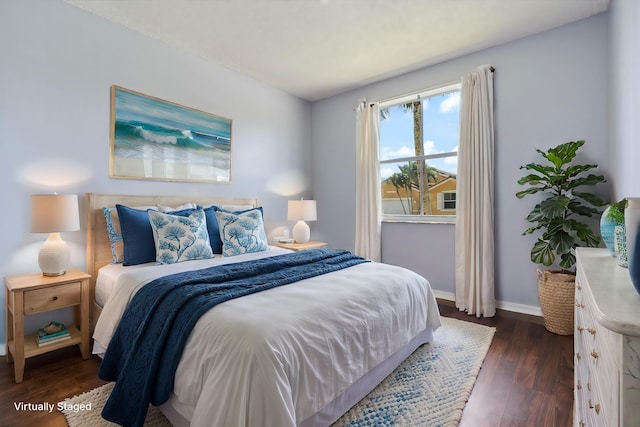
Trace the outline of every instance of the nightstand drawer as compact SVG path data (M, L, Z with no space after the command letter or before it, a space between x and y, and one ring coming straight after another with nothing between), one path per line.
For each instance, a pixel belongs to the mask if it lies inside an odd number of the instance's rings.
M67 284L43 288L24 292L24 313L25 315L47 311L68 306L80 304L81 292L81 282L73 282Z

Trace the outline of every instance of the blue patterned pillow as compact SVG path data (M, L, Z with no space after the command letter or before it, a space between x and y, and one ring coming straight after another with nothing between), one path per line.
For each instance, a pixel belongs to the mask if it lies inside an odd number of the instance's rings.
M233 213L221 211L215 211L220 229L220 236L222 240L222 252L223 256L233 256L247 253L260 252L268 249L268 244L263 221L261 208L257 208L240 213Z
M209 241L209 236L206 225L205 212L200 209L196 209L188 216L175 215L148 210L148 214L154 237L156 253L156 262L163 264L171 264L185 261L212 258L213 254Z
M122 263L124 259L123 239L117 214L117 210L114 208L103 208L103 212L106 220L107 231L112 254L111 264Z
M103 210L106 222L108 237L110 242L110 246L112 254L111 264L123 263L125 258L124 255L124 240L117 208L105 208ZM143 206L134 208L146 216L146 209L157 209L152 206Z

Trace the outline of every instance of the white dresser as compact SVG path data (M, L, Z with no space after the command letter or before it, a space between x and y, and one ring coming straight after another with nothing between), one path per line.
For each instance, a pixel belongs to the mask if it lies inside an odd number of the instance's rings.
M640 296L633 287L627 269L618 266L607 249L577 248L575 306L574 365L574 427L601 426L605 427L624 426L640 427Z

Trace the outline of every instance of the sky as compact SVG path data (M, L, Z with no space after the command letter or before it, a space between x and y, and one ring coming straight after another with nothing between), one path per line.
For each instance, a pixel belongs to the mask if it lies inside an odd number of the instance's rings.
M425 154L432 154L457 151L459 134L459 114L460 92L457 91L431 97L423 101L423 113L424 129L423 134ZM401 106L389 108L389 116L380 122L380 135L381 145L380 156L381 160L411 156L415 155L413 140L413 118L412 113L403 111ZM431 166L453 173L457 173L457 157L433 159L426 162ZM381 169L381 178L385 179L400 169L394 164L382 164Z

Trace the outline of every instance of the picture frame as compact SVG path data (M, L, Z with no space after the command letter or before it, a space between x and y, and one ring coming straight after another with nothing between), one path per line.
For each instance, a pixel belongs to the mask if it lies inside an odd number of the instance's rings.
M110 168L110 178L116 178L173 181L231 183L232 137L232 119L212 114L113 85L111 91Z

